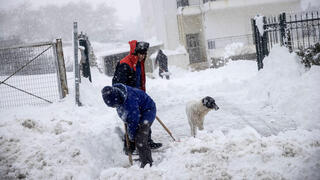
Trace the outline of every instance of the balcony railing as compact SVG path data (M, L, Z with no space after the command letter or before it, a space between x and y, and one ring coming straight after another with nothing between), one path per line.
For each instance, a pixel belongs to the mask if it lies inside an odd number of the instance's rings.
M211 1L217 1L215 0L203 0L203 4L204 4Z
M208 45L208 49L217 49L224 48L229 44L238 42L239 43L243 43L245 45L253 45L253 38L252 34L246 34L248 35L234 36L219 38L211 39L207 40Z
M202 4L201 1L197 0L176 0L177 2L177 8L181 7L192 6L198 5L198 6L206 3L209 2L220 1L218 0L202 0Z

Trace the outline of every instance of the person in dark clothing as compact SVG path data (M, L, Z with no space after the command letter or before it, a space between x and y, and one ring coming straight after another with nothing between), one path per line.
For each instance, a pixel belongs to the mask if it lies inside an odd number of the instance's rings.
M112 86L105 86L102 90L102 96L105 103L108 106L116 109L119 116L124 122L128 128L128 136L130 144L134 144L138 151L139 155L139 159L141 163L141 168L143 168L149 163L151 167L153 162L150 147L148 143L148 135L152 124L155 118L156 114L156 105L152 99L143 91L139 89L130 87L123 84L115 84Z
M155 64L158 64L159 62L159 75L162 79L163 77L164 76L165 76L167 80L168 78L169 80L168 64L168 59L166 55L165 55L161 49L158 52L155 62Z
M144 65L146 57L147 52L149 47L149 43L145 42L138 42L135 40L133 40L129 42L130 48L130 54L125 57L117 64L113 79L112 80L112 84L120 83L146 91L145 84L146 79L145 74L145 70Z
M147 52L149 47L149 43L145 42L139 42L135 40L131 40L133 41L129 41L130 49L130 54L125 57L117 64L113 79L112 80L112 84L121 83L125 85L140 89L144 91L145 92L146 91L146 87L145 83L146 81L145 70L144 64L147 56ZM156 149L161 147L163 143L156 143L152 140L151 135L152 132L150 128L148 142L151 148L152 149Z

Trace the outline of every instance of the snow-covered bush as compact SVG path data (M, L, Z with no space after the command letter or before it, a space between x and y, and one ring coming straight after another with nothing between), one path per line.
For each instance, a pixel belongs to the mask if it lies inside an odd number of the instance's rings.
M302 50L302 49L297 52L297 55L301 57L301 61L305 66L305 67L309 68L313 65L320 65L320 44L319 42L309 48Z

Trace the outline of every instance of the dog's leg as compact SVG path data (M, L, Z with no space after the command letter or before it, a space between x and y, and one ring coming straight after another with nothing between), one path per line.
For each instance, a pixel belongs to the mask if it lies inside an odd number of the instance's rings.
M190 128L191 132L191 136L195 137L195 133L196 129L194 124L193 123L189 121Z
M203 130L204 128L203 124L204 122L204 118L202 118L204 117L200 118L200 120L198 124L199 130Z
M188 105L186 108L186 112L188 120L189 126L190 126L191 136L195 137L195 129L196 131L195 127L194 114L192 109L191 106Z
M193 133L194 135L192 136L196 137L197 132L197 128L194 124L193 129Z
M193 137L196 137L197 130L195 126L193 126L192 133L193 131L192 135L193 133Z

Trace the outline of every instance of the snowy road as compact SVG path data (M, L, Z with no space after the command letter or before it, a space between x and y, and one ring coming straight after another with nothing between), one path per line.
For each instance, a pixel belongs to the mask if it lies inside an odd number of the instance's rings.
M72 87L68 97L61 102L55 103L47 107L28 107L17 109L1 109L0 134L0 176L9 179L25 178L32 179L78 179L82 180L95 179L103 180L118 179L162 179L166 180L187 179L267 179L320 180L320 101L319 86L320 69L316 66L307 72L297 64L294 57L281 47L267 57L264 71L257 72L255 61L241 61L231 62L223 68L192 72L173 67L169 69L172 74L169 81L158 78L147 80L147 91L157 104L157 114L179 142L174 142L157 121L152 124L153 140L165 144L159 151L153 153L154 166L140 169L138 161L128 168L128 160L122 151L122 144L114 130L117 126L122 128L123 124L113 109L106 107L102 100L100 90L106 85L111 85L111 78L92 70L93 84L82 80L80 98L84 106L80 107L75 106ZM196 138L190 137L190 131L184 107L188 101L202 98L206 96L214 97L220 110L209 112L205 118L204 131L199 131Z

